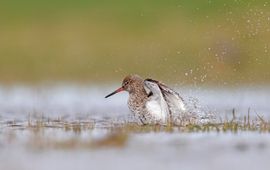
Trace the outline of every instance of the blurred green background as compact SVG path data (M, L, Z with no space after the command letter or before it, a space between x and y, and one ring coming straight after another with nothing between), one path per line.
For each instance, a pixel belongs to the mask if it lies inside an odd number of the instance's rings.
M98 0L48 0L44 1L30 0L0 0L0 83L37 83L47 81L96 82L104 83L121 80L126 74L136 73L146 77L161 79L165 82L177 83L181 85L198 84L229 84L233 85L252 84L268 84L270 80L270 2L263 0L199 0L195 1L185 0L132 0L116 0L112 1Z

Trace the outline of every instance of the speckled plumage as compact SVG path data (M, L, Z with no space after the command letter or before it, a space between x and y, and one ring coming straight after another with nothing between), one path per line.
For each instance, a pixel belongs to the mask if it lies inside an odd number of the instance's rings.
M145 124L155 123L154 122L155 118L149 113L146 107L146 103L148 100L148 95L145 89L144 88L144 80L140 77L136 75L128 75L123 81L123 83L129 80L131 80L131 81L127 90L128 90L129 93L128 106L130 110L135 116L136 118L140 120L140 123Z
M172 118L174 114L179 114L185 110L183 100L178 93L174 91L165 85L155 80L149 79L143 79L137 75L129 75L125 77L122 83L122 87L105 97L108 97L112 95L121 91L125 91L129 92L128 106L131 111L135 116L135 117L139 119L141 124L160 124L164 125L168 123Z

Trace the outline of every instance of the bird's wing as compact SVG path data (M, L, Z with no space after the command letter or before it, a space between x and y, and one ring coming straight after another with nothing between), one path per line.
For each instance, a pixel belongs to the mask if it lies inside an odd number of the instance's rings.
M167 103L158 84L155 82L145 80L144 83L144 87L148 95L148 99L147 106L150 112L155 113L161 114L160 115L164 121L165 121L170 113L169 110Z
M164 98L167 103L171 115L178 115L186 111L186 107L183 99L179 94L166 85L156 80L151 79L147 79L144 81L149 81L158 84L160 90Z

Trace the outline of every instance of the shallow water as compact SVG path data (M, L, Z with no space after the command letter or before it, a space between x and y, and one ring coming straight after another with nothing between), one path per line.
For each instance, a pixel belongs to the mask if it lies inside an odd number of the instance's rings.
M106 94L112 91L116 87L90 87L74 85L60 86L46 86L32 87L26 86L0 87L0 169L6 170L51 169L63 170L82 169L205 169L269 169L270 165L268 161L270 154L270 137L268 133L251 132L225 133L212 132L208 133L181 133L177 132L171 133L162 132L130 133L124 136L110 138L111 131L103 126L113 120L125 120L131 118L126 103L128 97L126 93L116 95L108 99L103 98ZM191 97L199 102L202 109L214 112L222 117L230 116L234 107L238 116L247 114L249 109L252 116L259 114L264 116L267 121L270 116L270 89L266 87L229 89L196 89L185 87L178 90L188 102ZM77 122L83 123L84 121L90 125L92 121L100 122L94 126L78 132L55 127L51 128L29 128L29 122L42 119L46 120L46 118L57 119L70 123ZM10 122L16 122L16 126L8 126Z
M8 142L2 139L0 145L0 161L1 159L0 169L6 170L13 169L18 169L22 170L35 169L43 170L50 169L54 170L79 169L79 170L88 169L180 169L247 169L245 170L254 169L266 170L270 168L269 160L270 152L270 136L267 134L261 134L249 132L235 134L227 133L202 133L158 133L136 134L131 134L123 146L115 147L108 147L108 146L96 148L79 147L61 148L51 148L45 147L36 148L27 142L31 136L28 132L17 132L17 142ZM97 138L102 138L107 132L94 130L90 132L84 133L76 137L78 141L91 141ZM50 138L54 138L62 140L75 137L71 134L67 133L52 131L44 133L45 139Z
M60 86L42 86L36 87L22 86L0 87L0 116L5 118L14 119L24 119L30 115L42 115L48 117L79 118L84 118L85 116L100 117L112 117L125 115L129 115L130 113L127 106L127 100L128 94L123 92L105 100L104 96L116 88L114 87L90 87L74 85L64 86L58 85ZM219 89L213 89L209 88L203 89L197 89L185 87L177 90L184 98L187 102L191 98L197 100L200 106L222 116L226 114L231 114L233 108L239 114L247 114L249 109L251 114L260 114L268 116L270 115L270 88L265 87L251 88Z

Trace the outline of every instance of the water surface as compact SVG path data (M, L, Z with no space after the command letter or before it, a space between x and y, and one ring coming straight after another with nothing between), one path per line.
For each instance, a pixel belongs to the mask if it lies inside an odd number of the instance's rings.
M40 86L36 87L24 86L0 87L0 169L7 170L50 169L54 170L91 169L133 169L240 169L269 169L270 165L268 160L270 155L270 137L268 133L250 132L244 132L240 131L236 133L228 132L195 132L191 133L183 132L156 132L117 134L117 130L113 132L104 126L112 121L122 123L131 119L129 110L126 104L128 95L124 92L105 100L104 96L113 90L116 86L100 87L89 87L76 85L60 86ZM251 116L256 117L256 114L262 114L267 121L270 115L270 89L266 87L262 88L212 89L194 89L186 87L178 89L186 101L194 101L202 109L213 112L222 117L231 115L232 109L236 109L236 114L240 117L247 114L249 110ZM46 121L47 119L72 124L82 124L88 127L84 129L72 129L54 126L50 127L32 127L31 123L39 120ZM94 124L91 122L99 122Z

